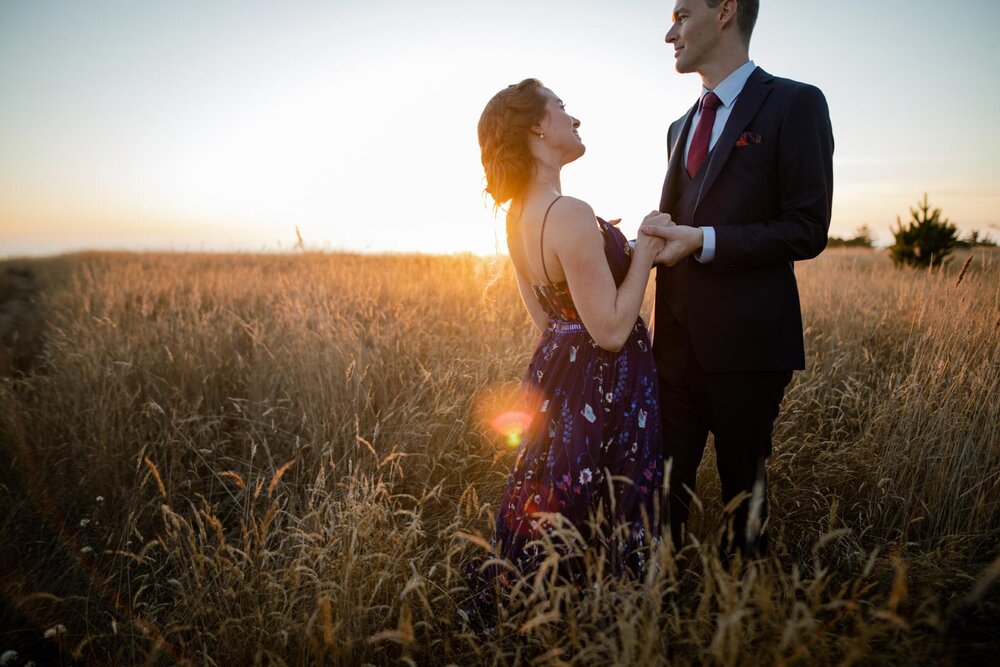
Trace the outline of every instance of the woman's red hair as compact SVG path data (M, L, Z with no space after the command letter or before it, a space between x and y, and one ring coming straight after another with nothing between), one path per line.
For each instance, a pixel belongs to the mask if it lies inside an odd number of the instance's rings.
M529 183L534 173L534 158L530 149L530 128L545 118L547 98L540 93L544 85L536 79L530 78L507 87L496 94L487 104L481 115L478 125L478 135L481 152L481 158L486 177L486 191L493 200L495 209L517 197Z

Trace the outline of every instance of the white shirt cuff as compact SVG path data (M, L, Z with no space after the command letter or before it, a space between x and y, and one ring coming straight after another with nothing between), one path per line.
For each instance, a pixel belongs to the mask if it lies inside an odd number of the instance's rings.
M716 246L715 243L715 231L713 227L702 227L703 235L703 245L700 251L695 252L694 256L697 262L705 264L710 263L714 260Z

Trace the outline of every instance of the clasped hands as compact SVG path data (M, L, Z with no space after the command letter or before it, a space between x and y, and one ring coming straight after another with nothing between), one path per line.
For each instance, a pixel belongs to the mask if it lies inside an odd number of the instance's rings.
M677 225L672 220L670 215L656 211L652 211L644 219L640 227L636 245L637 251L640 246L644 246L644 251L652 251L654 255L653 263L673 266L702 247L703 243L703 231L699 228L681 225Z

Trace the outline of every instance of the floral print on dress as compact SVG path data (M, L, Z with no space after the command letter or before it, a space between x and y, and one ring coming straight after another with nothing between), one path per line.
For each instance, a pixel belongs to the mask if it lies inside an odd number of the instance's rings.
M583 326L566 283L555 285L532 285L534 295L548 315L551 324L539 340L524 379L527 412L532 417L515 458L496 521L494 541L501 556L518 566L523 573L531 572L545 554L536 539L553 527L542 515L557 512L572 522L588 538L588 546L607 537L588 535L584 528L601 503L608 503L607 473L614 477L613 502L606 509L606 515L614 508L614 523L629 525L627 541L608 542L617 570L642 571L644 548L660 537L656 517L663 477L661 439L656 376L647 329L640 317L627 340L617 353L599 348ZM632 251L620 230L598 218L605 242L605 253L617 286L621 284L628 270Z

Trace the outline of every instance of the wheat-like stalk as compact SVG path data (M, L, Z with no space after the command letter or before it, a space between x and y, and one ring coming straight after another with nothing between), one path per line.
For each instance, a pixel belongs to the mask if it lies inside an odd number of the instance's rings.
M167 496L166 490L158 469L154 462L147 455L142 459L152 476L162 497L166 498Z
M267 491L267 495L271 496L278 483L287 471L294 465L295 461L293 458L277 469L268 485Z

